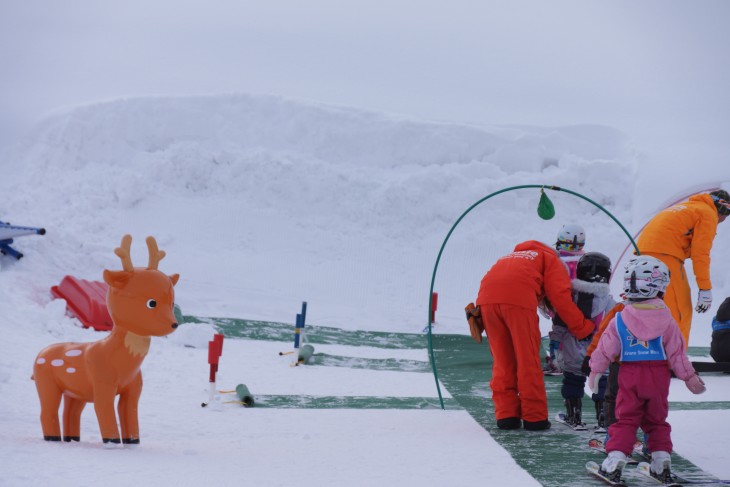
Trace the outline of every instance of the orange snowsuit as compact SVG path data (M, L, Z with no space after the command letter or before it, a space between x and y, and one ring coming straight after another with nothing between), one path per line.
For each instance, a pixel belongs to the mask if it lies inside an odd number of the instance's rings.
M710 253L719 221L718 212L710 194L700 194L691 197L686 201L663 210L653 217L641 233L637 241L637 245L640 253L658 258L668 266L670 273L670 282L664 296L664 301L678 324L688 345L693 310L690 286L684 268L684 260L691 258L694 272L699 290L712 290L710 275Z
M493 360L492 379L490 383L497 420L516 417L529 422L545 421L549 416L540 355L541 336L537 311L538 300L546 295L555 310L566 323L571 333L580 339L590 336L594 329L593 322L584 318L582 313L572 300L570 280L566 269L555 250L540 242L528 241L517 245L513 252L499 259L482 279L476 303L480 308Z

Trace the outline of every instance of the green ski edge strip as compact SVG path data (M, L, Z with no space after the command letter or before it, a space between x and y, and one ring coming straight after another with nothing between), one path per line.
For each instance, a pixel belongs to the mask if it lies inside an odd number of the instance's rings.
M362 396L322 396L300 395L254 395L255 408L306 409L430 409L441 409L438 397L384 397ZM454 399L448 399L449 409L462 410L461 406Z
M382 348L389 349L426 349L426 337L419 333L399 333L353 330L345 330L337 328L312 325L306 325L306 342L313 344L331 344ZM190 316L184 316L184 323L212 323L226 338L243 338L255 340L293 342L294 336L294 324L230 318L205 318Z
M385 397L363 396L319 396L297 395L255 395L255 407L273 408L326 409L441 409L438 397ZM426 340L422 334L393 333L387 332L352 331L329 327L306 325L306 342L313 344L330 344L391 349L419 349L425 352ZM294 328L292 324L229 318L204 318L192 316L184 316L184 323L211 323L228 338L239 338L255 340L291 342L294 336ZM426 361L389 358L380 359L345 356L315 352L308 365L405 372L430 373L430 364ZM457 401L448 398L448 409L463 410Z
M353 357L341 356L315 352L311 359L309 360L308 365L315 365L335 367L344 367L348 368L387 371L415 372L422 373L430 373L431 371L429 363L424 361L409 360L389 358L380 359Z

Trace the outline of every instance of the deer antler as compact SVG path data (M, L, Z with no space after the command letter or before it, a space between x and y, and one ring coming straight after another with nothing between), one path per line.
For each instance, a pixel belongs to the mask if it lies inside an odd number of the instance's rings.
M156 270L160 261L165 257L166 253L163 251L158 249L157 241L152 236L148 236L146 240L148 246L149 254L149 263L147 269L150 270Z
M127 234L122 237L121 246L120 248L116 248L114 252L120 258L122 262L122 266L125 271L134 271L134 267L131 258L130 254L131 244L132 239L131 235Z

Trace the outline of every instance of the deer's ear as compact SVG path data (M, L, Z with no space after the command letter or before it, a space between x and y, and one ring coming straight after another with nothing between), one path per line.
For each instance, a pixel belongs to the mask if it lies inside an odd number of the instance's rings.
M127 283L132 276L134 272L126 271L114 271L104 270L103 275L104 280L110 287L117 288L123 288Z
M169 277L171 280L174 287L177 283L179 279L179 274L174 274L169 276Z

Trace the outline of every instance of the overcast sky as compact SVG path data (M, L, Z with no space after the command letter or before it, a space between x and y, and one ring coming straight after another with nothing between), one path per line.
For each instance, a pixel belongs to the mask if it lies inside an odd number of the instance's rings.
M232 93L265 93L389 112L426 119L495 124L558 125L588 123L606 124L624 130L644 148L666 145L668 152L703 154L727 161L730 105L730 2L723 0L608 0L446 0L264 0L130 0L123 2L77 0L70 2L0 0L0 119L5 122L37 118L54 109L105 99L142 95L179 95Z

